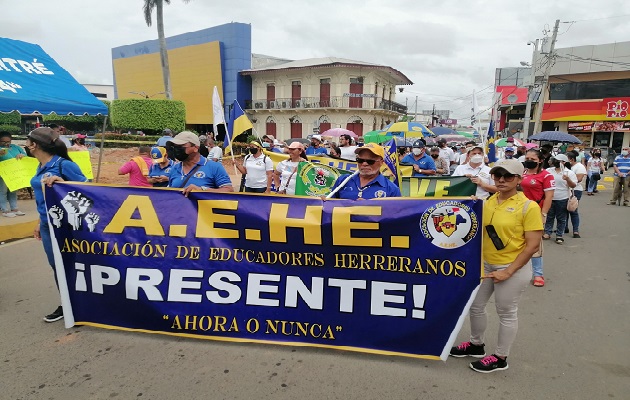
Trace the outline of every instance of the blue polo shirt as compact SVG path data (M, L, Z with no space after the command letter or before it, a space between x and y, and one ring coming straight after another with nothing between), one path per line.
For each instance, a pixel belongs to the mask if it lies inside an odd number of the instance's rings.
M305 154L308 155L324 154L325 156L327 153L327 151L325 147L322 147L316 148L312 146L310 146L305 150Z
M200 166L194 173L186 183L186 186L193 184L200 187L204 186L215 189L223 186L232 185L231 180L226 171L221 163L210 161L206 157L201 157L197 164ZM188 172L188 174L183 174L182 171L183 163L176 163L171 169L168 187L177 188L182 188L185 180L195 167Z
M166 135L161 137L157 140L156 145L157 146L165 147L168 141L172 140L173 138L172 136Z
M622 174L626 174L626 176L630 176L630 156L626 157L622 156L623 155L619 155L615 158L613 166L617 166L617 167ZM615 171L614 176L618 176L618 175Z
M376 178L369 183L360 190L360 179L359 175L353 175L349 180L332 198L335 198L355 200L360 197L364 199L370 199L392 197L401 197L401 193L398 187L392 182L380 173ZM341 175L336 181L332 188L334 190L349 177L346 175ZM362 196L358 196L360 192Z
M52 176L58 176L62 178L66 181L82 182L86 182L87 178L83 174L77 164L73 162L54 155L51 160L43 166L40 164L35 175L30 181L36 200L37 210L42 220L47 220L47 215L41 181L45 178Z
M172 168L174 164L173 160L169 160L169 163L163 168L157 163L153 164L149 170L148 177L156 177L165 176L169 177ZM160 182L156 183L152 183L154 187L167 187L169 183L167 182Z
M272 152L277 153L283 154L284 153L281 149L277 147L273 147L271 150Z
M415 160L413 154L409 154L404 157L400 162L402 164L414 164L418 165L420 169L429 170L436 170L435 164L433 160L429 155L425 153L419 160ZM429 176L429 175L419 173L414 170L412 176L416 177Z

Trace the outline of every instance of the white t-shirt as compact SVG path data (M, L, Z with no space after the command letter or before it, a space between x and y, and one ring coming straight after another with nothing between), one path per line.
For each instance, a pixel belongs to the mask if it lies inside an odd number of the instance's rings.
M554 178L556 183L553 200L565 200L569 198L571 189L568 185L566 181L561 177L566 174L570 180L577 183L577 178L574 172L564 167L560 167L562 168L560 172L556 172L555 167L551 167L546 170L552 174Z
M295 162L290 160L283 160L277 164L276 169L281 174L280 179L280 185L278 189L279 191L286 190L286 194L295 194L295 189L297 177L297 170L299 162ZM289 181L287 186L287 180Z
M494 181L491 177L490 172L491 168L482 163L481 166L474 168L468 164L464 164L458 166L453 173L452 176L465 176L467 175L476 176L482 179L485 183L490 185L494 185ZM477 185L476 196L480 198L485 198L491 194L481 187L482 186Z
M460 154L456 154L456 156L458 159L458 164L461 165L465 164L466 163L467 155L469 154L465 153L458 153Z
M354 161L356 160L356 156L355 151L357 148L357 146L346 146L344 147L339 147L340 151L340 157L343 159Z
M443 159L448 161L449 165L453 162L458 161L454 152L450 147L446 146L443 148L439 147L440 155Z
M587 174L586 167L582 164L578 162L576 164L572 166L571 170L575 173L576 177L576 181L577 179L577 175L580 174L584 174L584 177L583 177L581 182L578 182L576 188L575 186L574 191L583 191L584 189L582 184L586 178L586 172Z
M243 165L247 172L245 186L251 188L267 188L267 171L273 171L273 163L270 158L263 154L257 157L250 154L246 156Z
M602 159L600 158L591 157L588 162L589 169L588 167L589 172L594 173L600 173L603 169L604 171L604 163Z
M218 161L222 161L223 150L219 147L217 146L215 146L210 149L209 150L209 154L207 158L210 160L212 160L216 158Z

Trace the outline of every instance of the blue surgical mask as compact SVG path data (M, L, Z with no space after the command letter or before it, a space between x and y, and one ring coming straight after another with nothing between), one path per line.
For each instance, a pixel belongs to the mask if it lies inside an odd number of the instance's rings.
M271 145L267 142L263 142L262 145L263 148L269 148L270 146Z

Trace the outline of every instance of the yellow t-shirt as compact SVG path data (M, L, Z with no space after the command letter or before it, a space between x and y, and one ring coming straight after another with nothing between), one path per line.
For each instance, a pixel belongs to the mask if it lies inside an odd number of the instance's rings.
M523 208L529 200L523 193L519 192L498 205L498 195L494 195L484 202L483 225L483 244L482 249L484 261L493 264L505 265L512 263L525 247L526 243L524 233L528 231L539 231L543 230L541 211L536 202L530 201L524 214ZM501 250L497 250L487 233L486 226L491 224L494 226L497 233L506 247Z

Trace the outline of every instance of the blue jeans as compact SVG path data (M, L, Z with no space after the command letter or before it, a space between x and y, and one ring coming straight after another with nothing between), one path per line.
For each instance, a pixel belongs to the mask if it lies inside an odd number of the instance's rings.
M579 231L580 220L579 215L579 208L574 211L567 211L570 218L571 223L572 227L572 231L577 234ZM581 200L582 195L583 191L574 191L575 196L579 200ZM568 227L568 223L567 221L567 225Z
M592 174L594 173L589 171L588 174L588 176L589 180L587 189L588 193L592 193L596 190L598 182L598 181L592 179Z
M17 190L12 192L8 190L7 186L2 178L0 178L0 207L3 212L8 212L12 210L18 210L17 203Z
M544 228L544 233L549 236L551 235L553 229L554 221L557 221L556 232L556 237L560 239L563 235L566 227L568 214L567 209L568 198L563 200L553 200L547 216Z
M41 239L47 258L48 262L52 269L55 281L58 288L58 282L55 267L54 256L51 236L50 235L49 226L47 220L42 220L40 216L40 233Z
M543 276L543 258L541 257L532 257L531 259L533 274L534 277L539 276Z

